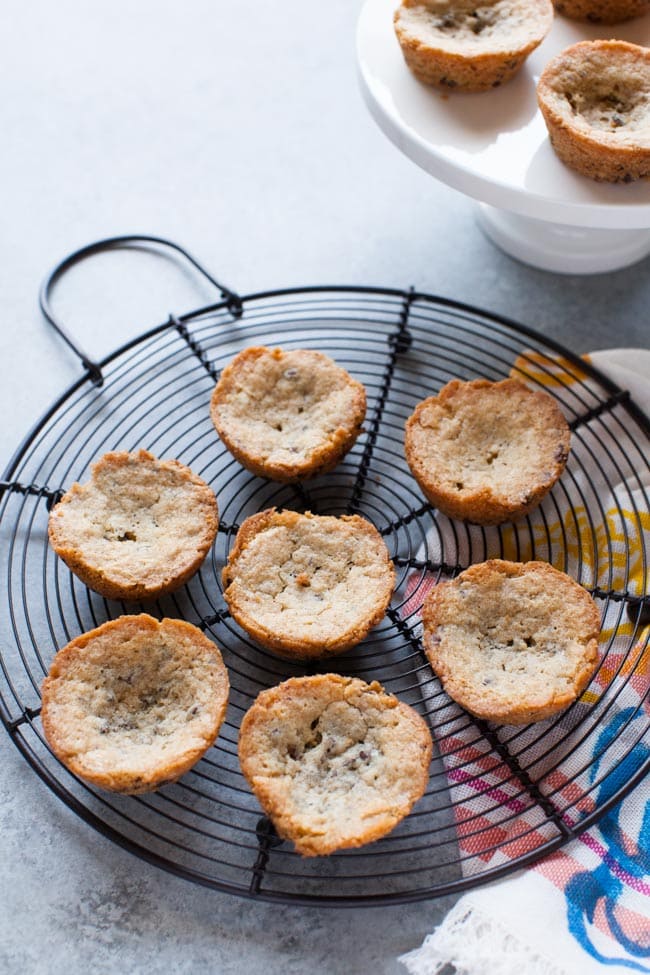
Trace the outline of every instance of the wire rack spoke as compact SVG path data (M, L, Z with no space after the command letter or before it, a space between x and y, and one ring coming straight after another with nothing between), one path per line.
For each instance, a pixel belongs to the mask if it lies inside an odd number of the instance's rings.
M650 624L650 596L624 591L612 590L606 590L599 587L590 587L588 590L594 598L614 602L625 602L627 614L631 621L636 622L642 627Z
M46 501L47 510L49 510L63 497L64 491L61 489L54 489L34 484L25 484L18 481L12 481L0 480L0 496L5 492L12 492L23 495L31 495L42 499Z
M392 383L399 356L409 350L413 341L407 326L414 293L412 288L404 297L397 328L388 334L386 339L388 351L387 357L379 387L376 394L376 401L363 453L359 462L357 474L347 508L349 514L359 510L359 505L366 483L379 433L381 423L391 390Z
M218 382L220 372L215 369L198 341L192 337L186 325L170 314L169 324L174 327L178 333L184 340L197 358L215 384Z
M389 606L386 614L401 635L405 637L411 646L416 652L420 653L422 649L420 641L412 632L410 627L401 616L399 612Z
M469 567L458 564L450 564L443 561L438 562L414 557L408 557L396 556L392 559L396 565L400 567L407 567L427 572L433 574L441 574L449 576L455 576Z
M40 716L41 711L41 707L31 708L27 707L24 711L18 718L6 721L6 725L10 733L14 733L21 726L36 719Z
M426 503L392 521L387 525L383 526L380 530L381 535L388 535L397 531L401 528L407 526L412 522L422 517L427 514L433 514L435 510L430 504Z
M588 587L588 590L594 598L606 600L610 600L616 602L626 601L638 606L642 606L647 604L650 597L646 596L642 596L626 591L622 591L611 589L604 589L597 586L593 587Z
M576 431L580 426L583 426L600 417L605 413L613 411L617 406L622 405L629 404L630 400L630 393L626 389L611 396L607 399L601 402L570 422L569 426L572 432Z
M300 511L305 512L318 513L318 504L313 498L303 483L296 483L290 485L296 506Z
M260 818L256 826L256 833L259 845L257 858L252 868L252 875L249 890L251 894L259 894L270 855L272 849L278 846L283 842L277 834L273 825L266 816Z
M486 722L477 718L473 718L480 733L489 743L515 777L522 785L535 804L539 806L565 837L570 838L574 836L574 832L566 823L560 811L553 804L547 796L545 796L526 770L522 768L516 757L512 755L497 735Z
M198 620L196 625L203 629L206 629L222 623L231 617L230 612L226 609L220 610Z

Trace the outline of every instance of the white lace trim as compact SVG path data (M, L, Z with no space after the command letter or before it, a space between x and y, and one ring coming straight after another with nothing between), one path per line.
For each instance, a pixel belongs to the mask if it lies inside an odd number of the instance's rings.
M483 913L474 906L464 905L461 900L448 914L441 925L425 939L421 947L399 958L411 975L438 975L449 963L455 967L456 975L568 975L565 970L537 953L517 938L497 921Z

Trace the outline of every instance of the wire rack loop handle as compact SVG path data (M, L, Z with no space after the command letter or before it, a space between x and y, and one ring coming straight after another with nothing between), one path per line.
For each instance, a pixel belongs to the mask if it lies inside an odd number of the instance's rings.
M216 279L189 253L181 246L167 239L148 235L129 235L104 239L90 244L70 254L54 267L42 284L39 295L39 306L45 318L78 357L87 371L92 382L99 387L103 384L103 376L100 365L90 357L54 314L51 305L51 296L54 286L70 268L88 258L102 252L138 244L151 244L172 249L186 260L219 291L221 297L234 317L241 317L243 309L242 301L237 293L224 286Z

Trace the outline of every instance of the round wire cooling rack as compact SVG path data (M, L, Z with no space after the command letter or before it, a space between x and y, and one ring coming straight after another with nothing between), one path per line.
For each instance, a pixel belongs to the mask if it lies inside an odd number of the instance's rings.
M343 906L404 902L460 891L532 862L578 835L627 794L648 770L647 644L649 635L644 520L648 518L648 422L624 391L568 351L518 324L462 304L411 290L351 287L311 287L240 296L221 285L178 246L156 238L129 237L100 242L70 256L53 271L40 296L44 314L81 358L85 373L57 401L21 444L0 483L1 568L6 584L0 679L1 716L15 744L46 784L88 823L131 852L178 875L219 890L271 901ZM244 781L236 758L240 719L261 690L295 674L332 671L378 681L426 717L435 745L428 789L409 816L387 837L359 849L306 860L278 838ZM39 723L40 686L57 648L107 619L144 610L155 615L181 617L205 630L221 648L231 678L231 699L217 744L179 782L138 798L106 793L75 778L52 756ZM603 621L600 666L585 695L560 716L527 728L498 727L469 716L446 697L421 651L418 610L430 585L488 557L544 560L571 574L593 594ZM238 526L247 516L272 505L325 514L359 513L373 522L386 540L399 579L386 618L359 647L316 664L285 661L256 646L230 617L222 596L221 571ZM107 601L81 584L47 546L48 508L73 481L87 479L90 464L108 450L141 448L181 460L213 486L222 519L216 543L199 572L178 592L146 605ZM573 430L568 469L538 510L517 523L485 529L449 520L425 502L403 459L403 426L416 404L452 378L498 380L513 375L556 396ZM252 344L318 348L334 358L365 385L369 400L365 431L337 470L300 485L282 485L251 476L227 453L211 425L208 404L218 372L239 350ZM100 250L133 244L173 246L221 291L218 303L171 319L134 339L98 363L89 358L51 313L50 287L72 264Z

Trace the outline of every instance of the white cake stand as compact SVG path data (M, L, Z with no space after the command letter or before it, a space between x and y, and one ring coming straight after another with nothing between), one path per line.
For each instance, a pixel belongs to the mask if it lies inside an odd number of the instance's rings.
M625 267L650 254L650 180L627 184L600 184L574 173L560 162L551 148L545 125L536 103L536 83L546 63L561 50L579 40L615 37L650 47L650 14L621 25L599 28L556 16L551 32L514 79L501 88L480 94L443 93L416 80L405 64L393 30L393 14L398 0L366 0L358 22L357 51L362 91L371 113L385 134L405 154L433 176L478 201L478 221L488 236L511 256L546 270L565 273L597 273Z

